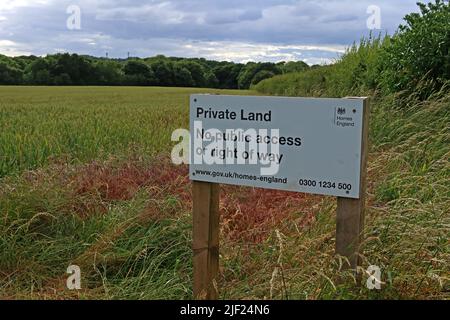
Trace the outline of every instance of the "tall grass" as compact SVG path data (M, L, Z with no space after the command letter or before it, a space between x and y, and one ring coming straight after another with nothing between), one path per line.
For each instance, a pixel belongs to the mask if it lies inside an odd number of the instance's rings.
M107 159L109 155L126 156L133 152L149 158L167 149L173 129L186 128L188 124L188 96L192 93L221 92L217 90L203 89L113 87L115 88L63 87L48 88L36 87L0 87L0 177L28 169L38 168L53 161L65 161L71 163L82 163L95 159ZM222 91L230 93L234 91Z
M380 58L381 48L390 41L389 37L362 39L359 44L355 44L347 50L345 54L341 57L333 64L310 69L303 72L282 75L262 81L253 88L261 93L275 95L329 97L340 97L352 95L359 96L368 94L374 91L377 87L378 79L380 71L378 61Z
M449 240L450 228L450 169L449 165L450 151L450 97L447 84L424 100L419 87L408 95L402 93L383 95L386 90L379 90L381 69L379 61L383 47L389 45L390 38L381 39L375 39L361 42L360 46L354 46L334 64L296 74L286 75L263 81L255 87L260 93L278 95L340 97L354 95L371 95L372 99L370 122L369 193L366 236L364 247L364 267L373 264L381 267L383 274L383 291L372 291L336 285L341 275L336 270L340 262L332 258L333 218L334 203L325 200L321 206L329 216L323 222L317 221L308 232L301 234L299 241L286 237L293 244L284 246L305 245L305 251L298 254L306 270L291 269L292 273L293 292L303 292L302 298L449 298L450 250ZM311 257L310 248L322 248L321 258ZM283 297L289 289L280 287L279 297Z
M132 299L176 299L187 298L191 296L190 276L191 272L190 245L190 215L182 206L177 194L168 191L159 177L159 183L153 183L152 175L158 165L142 162L132 171L126 171L130 166L134 168L134 164L128 162L124 168L119 160L100 166L98 171L92 171L89 166L54 166L38 170L31 175L4 178L0 191L0 298L32 298L57 299L61 298ZM130 189L137 178L131 174L149 173L143 185L127 200L116 200L102 193L103 182L100 178L107 169L118 166L117 173L122 171L131 172L128 176L120 176L120 181L114 182ZM72 264L80 266L82 273L82 291L74 293L67 290L65 286L67 267ZM80 188L84 183L83 172L98 180L88 188ZM108 187L113 188L113 181Z
M450 276L450 165L450 94L439 95L424 102L411 96L406 106L404 100L394 96L380 97L372 103L370 139L371 143L368 174L368 194L365 231L362 250L361 285L351 285L356 282L352 274L340 271L344 261L334 255L336 202L331 198L323 198L314 208L314 222L304 225L301 218L306 212L300 211L282 224L268 236L263 244L251 246L245 243L231 244L225 254L226 298L326 299L450 299ZM366 286L367 275L365 271L371 264L381 268L382 290L369 290Z

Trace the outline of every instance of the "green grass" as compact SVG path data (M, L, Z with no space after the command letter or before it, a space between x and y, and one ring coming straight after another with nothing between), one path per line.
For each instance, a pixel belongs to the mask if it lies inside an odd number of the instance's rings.
M191 210L191 193L186 168L172 166L166 156L171 149L170 135L173 129L188 126L188 94L206 90L163 88L94 88L0 87L2 178L0 182L0 297L18 299L192 299ZM409 100L376 96L372 103L370 141L368 207L365 234L363 268L374 263L382 268L383 290L370 291L364 285L355 287L351 273L339 271L342 260L334 256L335 199L237 187L224 187L221 203L221 265L220 278L221 298L248 299L449 299L450 251L449 247L450 221L450 127L450 95L443 93L421 103L413 97ZM71 264L80 265L82 272L82 290L74 292L65 289L66 269Z
M171 132L175 129L188 126L188 95L194 93L219 92L209 89L151 88L123 87L37 87L0 87L0 126L2 130L0 137L0 177L25 170L38 168L52 161L64 161L72 163L82 163L95 159L105 159L111 154L118 157L132 153L150 157L167 150L170 143ZM230 94L234 91L222 91Z
M272 95L297 96L332 97L355 96L361 96L369 94L377 87L380 75L379 62L382 49L389 41L389 38L371 38L367 40L362 40L358 45L354 45L346 51L346 53L333 64L310 69L303 72L280 75L260 82L253 88L261 93Z
M329 290L335 274L334 268L330 268L332 259L327 259L330 272L326 275L329 284L326 290L318 286L319 297L336 298L336 294L350 298L449 298L450 264L449 224L450 219L450 97L447 84L424 101L415 93L406 96L404 91L396 94L383 95L378 89L376 63L379 58L381 42L377 40L363 41L360 46L352 48L334 64L291 75L285 75L263 81L253 88L264 94L274 95L340 97L351 95L364 95L372 97L370 128L369 185L369 205L366 220L364 255L364 267L373 264L382 267L384 286L380 292L359 290L355 291L345 287ZM302 234L302 243L313 241L327 230L331 238L333 230L333 220L329 219L322 225L328 227L305 240ZM308 259L307 264L314 270L327 269L314 259ZM327 254L332 255L332 247L328 246ZM308 287L307 293L313 291Z

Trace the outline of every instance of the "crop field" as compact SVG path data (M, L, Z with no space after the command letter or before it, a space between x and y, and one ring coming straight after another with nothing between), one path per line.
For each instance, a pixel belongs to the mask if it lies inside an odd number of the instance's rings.
M172 130L188 127L188 96L194 93L259 94L251 91L145 87L0 87L0 299L192 299L191 201L192 197L186 166L174 166L170 160ZM364 243L363 269L374 264L382 268L382 290L370 290L364 285L358 285L350 272L341 271L342 259L334 256L335 202L333 198L251 188L224 186L221 199L220 299L338 299L449 298L450 253L448 239L450 220L449 124L450 96L445 94L424 102L411 101L407 108L396 108L395 97L378 98L372 103L369 167L369 190L366 234ZM67 267L73 264L80 266L82 274L82 290L72 292L66 288Z
M63 159L69 162L83 162L96 159L105 159L108 155L125 156L135 153L144 156L150 157L161 152L169 151L171 134L174 129L188 126L188 94L215 92L211 89L150 88L116 87L26 87L0 87L0 124L2 131L0 138L0 176L40 167L52 160Z

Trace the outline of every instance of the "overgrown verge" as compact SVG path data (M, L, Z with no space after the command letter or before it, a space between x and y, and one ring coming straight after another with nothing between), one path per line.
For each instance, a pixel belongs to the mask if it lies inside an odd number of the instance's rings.
M135 159L127 162L111 160L106 163L94 163L84 166L56 166L27 173L20 177L5 178L0 189L1 222L0 227L0 295L4 298L47 298L51 299L66 298L130 298L153 299L169 298L178 299L190 296L190 219L184 205L189 194L186 184L186 168L172 168L167 161L159 160L151 166ZM83 290L74 294L66 289L66 268L73 263L82 269Z
M291 257L282 260L286 266L293 261L300 261L307 269L289 268L278 283L278 297L295 296L305 298L407 298L417 299L450 298L450 249L449 239L450 207L450 102L448 69L444 67L449 63L450 6L441 0L427 5L419 5L422 13L405 16L406 23L395 36L361 41L360 46L354 46L335 64L295 74L280 76L262 82L254 88L264 94L297 96L340 97L352 95L368 95L372 97L370 132L371 147L369 161L369 192L367 219L363 252L363 269L370 265L381 267L383 284L381 291L368 291L364 285L359 289L336 284L341 276L336 270L340 262L332 258L333 246L333 203L325 199L318 211L318 217L326 217L323 222L317 220L307 232L301 233L299 237L284 237L283 254L287 256L290 247L305 246L304 252L291 253ZM311 249L322 257L311 257Z

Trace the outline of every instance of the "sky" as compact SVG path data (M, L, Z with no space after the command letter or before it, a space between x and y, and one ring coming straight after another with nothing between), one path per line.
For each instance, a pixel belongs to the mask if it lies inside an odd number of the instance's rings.
M392 34L402 22L404 15L411 12L417 12L416 0L197 0L52 0L0 0L0 53L10 56L25 55L43 55L65 52L122 58L129 56L146 57L160 54L182 57L203 57L208 59L240 62L257 61L304 61L310 64L321 64L333 62L353 43L370 34Z

